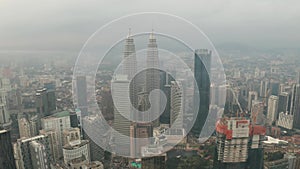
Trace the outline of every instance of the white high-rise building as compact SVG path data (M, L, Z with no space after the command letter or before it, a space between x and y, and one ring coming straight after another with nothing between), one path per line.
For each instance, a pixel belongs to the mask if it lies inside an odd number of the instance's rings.
M64 111L55 114L51 116L46 117L42 119L42 129L45 130L54 130L57 134L57 144L59 152L59 155L57 156L61 157L63 156L62 152L62 148L64 144L63 141L63 132L66 128L67 129L71 128L70 121L70 115L68 111Z
M171 105L170 120L170 124L172 128L177 128L179 129L183 128L183 117L184 101L182 85L180 82L181 81L172 81L171 84Z
M150 35L148 45L147 52L146 65L147 63L146 80L146 90L149 94L149 99L151 99L151 92L156 89L160 89L160 77L159 64L158 49L155 36L154 37L153 31ZM151 119L155 119L152 117L158 117L158 116L160 109L160 96L158 93L153 99L151 103L151 108L149 104L148 108L150 108ZM158 119L154 121L154 126L158 126L159 125L159 121Z
M57 134L58 133L54 130L42 130L41 129L40 134L47 136L49 139L49 145L52 156L54 161L59 161L60 159L59 149L58 145L59 143L57 139L58 139Z
M278 96L275 96L273 95L269 97L268 105L267 120L270 125L272 125L273 122L276 122L277 118L278 106Z
M116 131L115 136L118 137L115 140L116 147L120 153L124 152L124 155L128 154L129 152L128 146L130 145L130 139L125 136L130 136L130 123L131 125L130 119L127 118L130 116L131 108L130 103L129 86L129 82L126 75L117 75L115 76L114 76L111 83L112 85L112 94L114 102L114 122L113 126Z
M71 128L64 130L63 134L64 138L63 155L65 164L69 164L74 160L76 160L82 162L89 163L90 161L90 145L88 140L81 140L80 136L80 132L79 128Z
M131 34L130 30L129 29L129 33L126 39L125 38L123 61L123 70L122 74L126 75L128 80L130 85L131 83L130 96L131 103L133 107L131 108L137 108L138 104L138 95L137 97L138 89L137 87L138 83L139 83L137 78L134 78L134 77L137 72L137 64L135 48L134 40ZM133 113L137 111L134 111L136 109L132 109L134 110L131 112L131 118L132 118L136 120L138 115L139 114Z
M124 53L123 71L123 74L127 75L127 77L129 80L132 79L137 71L137 64L135 48L134 40L131 35L131 32L129 32L129 33L126 39L125 38Z

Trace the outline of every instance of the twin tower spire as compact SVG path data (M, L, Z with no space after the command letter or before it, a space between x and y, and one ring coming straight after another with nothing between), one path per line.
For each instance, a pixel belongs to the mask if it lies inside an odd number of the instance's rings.
M158 47L156 41L156 37L154 36L153 29L150 34L147 47L146 65L146 69L138 72L142 72L143 80L140 78L133 78L137 73L137 63L135 47L133 36L131 34L131 29L129 29L129 33L125 40L124 51L123 74L127 75L128 79L133 83L133 88L130 93L132 103L136 109L139 101L138 98L138 93L147 93L148 96L152 90L160 89L160 79L159 66ZM159 104L160 98L155 94L155 101L151 103L151 108L150 110L152 115L159 113L159 108L160 108ZM141 120L148 120L153 118L151 117ZM150 105L143 105L146 107L150 108Z
M123 74L127 75L129 80L132 79L137 72L137 64L135 47L134 40L131 33L131 29L129 29L129 32L126 39L125 38L124 53L124 57L123 70ZM155 35L154 37L153 29L149 37L149 39L147 51L147 68L159 68L159 62L157 45Z

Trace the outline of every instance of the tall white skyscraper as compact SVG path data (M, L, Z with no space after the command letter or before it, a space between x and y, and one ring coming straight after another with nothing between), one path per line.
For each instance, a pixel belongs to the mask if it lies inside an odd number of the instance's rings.
M150 92L156 89L160 89L160 78L159 63L158 50L155 35L154 37L153 31L150 35L148 45L147 52L146 65L147 63L146 80L146 92L148 92L149 94L149 98L150 100ZM151 106L150 111L152 117L150 118L156 117L160 112L160 97L158 93L153 100L151 101L153 102L150 101ZM155 120L154 122L154 126L158 126L159 124L159 120Z
M183 91L182 85L180 81L172 81L171 84L171 108L170 119L170 123L171 127L179 129L183 128L183 118L184 102Z
M272 125L273 122L276 122L277 118L278 106L278 96L271 95L269 98L268 103L268 109L267 116L267 120L270 125Z
M62 157L63 155L62 149L64 144L63 141L63 132L66 128L67 129L71 128L70 121L70 113L67 111L62 111L51 116L43 118L42 121L42 129L45 130L54 130L57 134L57 144L59 152L57 156Z
M117 151L121 153L124 153L124 155L129 155L129 151L128 147L130 144L130 140L126 136L130 137L130 126L131 122L128 118L130 115L131 110L129 96L128 87L129 89L129 82L126 75L117 75L115 76L114 76L111 83L112 83L112 94L114 102L114 122L113 126L116 131L115 136L117 137L115 140L115 146L118 150Z
M129 33L126 39L125 40L124 49L123 68L122 73L127 76L128 81L129 79L130 91L129 89L131 103L133 107L133 108L137 108L138 103L138 99L137 95L138 91L137 84L138 83L136 78L134 78L134 77L137 72L137 64L135 48L134 40L131 34L130 30L129 29ZM136 119L137 115L136 113L132 113L136 111L132 111L131 114L131 118Z
M131 34L130 30L129 29L129 33L126 39L125 38L124 53L123 71L123 74L127 75L128 80L129 79L132 79L137 71L137 64L135 48L134 40Z

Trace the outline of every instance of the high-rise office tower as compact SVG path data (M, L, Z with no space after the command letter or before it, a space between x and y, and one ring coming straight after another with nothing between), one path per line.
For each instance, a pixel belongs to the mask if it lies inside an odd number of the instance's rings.
M70 162L71 161L75 159L81 159L83 163L84 162L90 162L90 152L89 141L87 140L81 140L80 136L80 132L79 128L70 128L65 130L64 129L63 135L64 139L63 154L65 164L69 164Z
M129 87L129 82L126 75L116 75L112 80L112 94L114 97L114 122L113 126L117 133L116 132L117 139L115 140L116 148L118 148L119 152L122 152L128 155L129 151L128 146L129 148L130 142L129 138L130 134L130 127L131 121L127 118L130 117L131 110L130 103L130 95L128 91Z
M14 156L13 148L12 146L10 132L6 130L0 130L0 164L0 168L3 169L14 169L16 168Z
M77 76L76 79L76 90L77 108L81 110L82 116L83 117L87 116L88 115L88 111L87 96L87 85L86 76Z
M125 40L123 56L123 68L122 73L127 76L128 79L130 84L129 92L130 96L130 100L133 107L133 109L131 113L131 118L135 120L136 120L137 116L136 112L133 110L137 109L138 100L138 96L137 95L138 89L137 85L139 79L134 77L137 72L137 62L136 57L134 40L131 34L130 30L129 29L129 33L126 39Z
M160 117L160 123L165 124L170 124L170 119L171 101L171 81L172 81L176 80L168 72L162 71L160 72L161 78L161 88L165 95L167 100L166 101L166 106L163 113Z
M20 138L28 138L33 137L37 135L38 135L38 117L36 114L35 116L31 117L26 116L18 117L18 123ZM29 117L29 121L28 119Z
M56 100L55 91L53 90L47 90L47 88L42 88L44 89L37 90L36 95L36 104L37 112L40 118L51 115L51 114L55 109L56 111Z
M9 112L7 108L7 88L5 84L5 80L4 79L0 79L0 127L3 127L4 129L8 129L11 123L10 113Z
M261 81L260 90L260 97L264 98L269 97L267 95L270 87L269 86L269 80L263 80Z
M50 161L47 161L50 159L47 157L46 150L46 146L36 141L31 141L29 144L30 153L31 155L32 169L39 169L43 168L46 169L50 169Z
M49 143L50 151L54 162L55 161L59 161L61 157L60 156L58 147L59 141L58 143L58 138L56 130L52 129L50 130L40 130L40 134L47 136L49 139Z
M291 106L291 110L290 110L292 115L294 116L294 125L293 123L294 128L299 129L300 129L300 84L295 84L293 87L292 101Z
M280 94L279 93L278 110L278 116L277 125L286 129L288 129L290 130L294 128L294 123L295 125L294 119L295 121L294 110L294 105L296 97L296 93L297 89L296 90L296 85L293 85L292 90L290 93L284 92Z
M46 88L42 88L44 89L37 90L35 96L36 96L35 101L37 112L39 114L40 118L50 115L50 113L48 107L47 90Z
M157 89L160 89L160 77L159 64L158 49L155 36L154 37L153 31L150 35L147 49L146 68L147 66L146 75L146 91L149 95L148 95L150 99L150 93L154 90ZM152 117L158 117L158 119L154 120L153 122L154 126L158 126L159 124L159 119L158 114L160 113L160 96L158 93L153 99L151 102L151 105L148 105L148 108L150 108L151 119L155 119ZM148 121L150 120L149 118Z
M64 111L54 114L51 116L46 117L41 120L42 122L42 129L45 130L54 130L57 134L57 144L59 152L59 157L62 157L63 138L63 134L62 132L66 129L70 128L71 127L70 120L70 113L67 111Z
M271 95L273 95L278 96L280 88L280 83L279 82L275 80L271 80L270 85L271 91Z
M217 105L218 103L218 87L213 84L211 85L210 98L211 100L210 101L212 105Z
M33 169L46 168L50 168L50 163L52 158L50 149L49 144L48 137L44 135L40 135L34 137L23 139L19 139L16 144L15 147L16 165L17 165L19 169ZM39 167L37 161L42 160L45 167Z
M194 62L194 75L196 82L195 86L196 86L197 85L198 89L197 91L196 87L194 88L195 96L197 96L200 98L194 98L195 105L199 105L198 114L194 125L192 129L192 131L195 135L199 135L205 123L206 119L208 115L210 102L210 79L209 75L211 67L211 62L212 52L207 49L199 49L195 51Z
M111 135L109 134L105 134L108 132L104 132L109 130L107 126L105 127L103 123L98 123L104 120L100 115L88 115L90 116L86 116L83 120L85 128L85 130L83 130L83 139L85 140L89 140L90 148L91 161L102 161L104 157L104 151L102 147L106 146L108 147L109 146L107 140L109 136L110 139ZM97 127L103 134L100 135L100 134L95 137L92 135L90 135L89 129L91 129L92 130L95 126L95 124L98 124ZM100 144L97 141L104 143L105 144Z
M29 121L31 136L32 137L33 137L39 134L39 129L38 127L40 119L39 119L38 115L34 115L36 116L30 117L28 121Z
M80 119L79 118L81 117L77 117L79 116L75 113L77 112L70 112L70 121L71 127L76 128L76 127L80 127Z
M248 98L248 111L251 111L252 105L252 103L253 101L258 99L258 95L256 91L249 91Z
M137 62L136 58L135 47L134 40L131 34L131 32L129 32L129 33L126 39L125 38L124 51L124 57L123 70L123 74L127 75L128 80L129 79L132 79L136 73L137 71Z
M269 98L268 104L267 117L268 124L272 125L275 121L276 123L277 118L278 108L278 96L271 95Z
M285 114L288 110L289 97L289 93L285 92L281 92L283 93L279 94L278 99L278 109L277 118L278 120L279 113L284 112Z
M45 83L44 86L45 89L46 87L47 93L48 107L50 111L52 111L56 110L56 95L55 90L56 92L56 87L55 82L48 82L50 83Z
M263 149L262 142L264 138L266 130L263 126L252 125L249 120L241 118L221 118L217 123L216 128L217 136L214 163L214 169L243 169L247 168L254 169L263 169Z
M170 126L173 128L183 129L183 115L184 109L183 90L182 85L180 81L172 81L171 84L171 103L170 122Z

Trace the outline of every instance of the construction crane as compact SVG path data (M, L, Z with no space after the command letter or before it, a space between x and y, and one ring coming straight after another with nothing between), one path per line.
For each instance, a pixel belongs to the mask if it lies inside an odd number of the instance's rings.
M237 97L235 92L232 87L227 88L232 92L234 99L236 102L239 108L241 114L245 112L244 111L241 106L239 102L238 97ZM237 118L238 116L238 111L237 113Z

